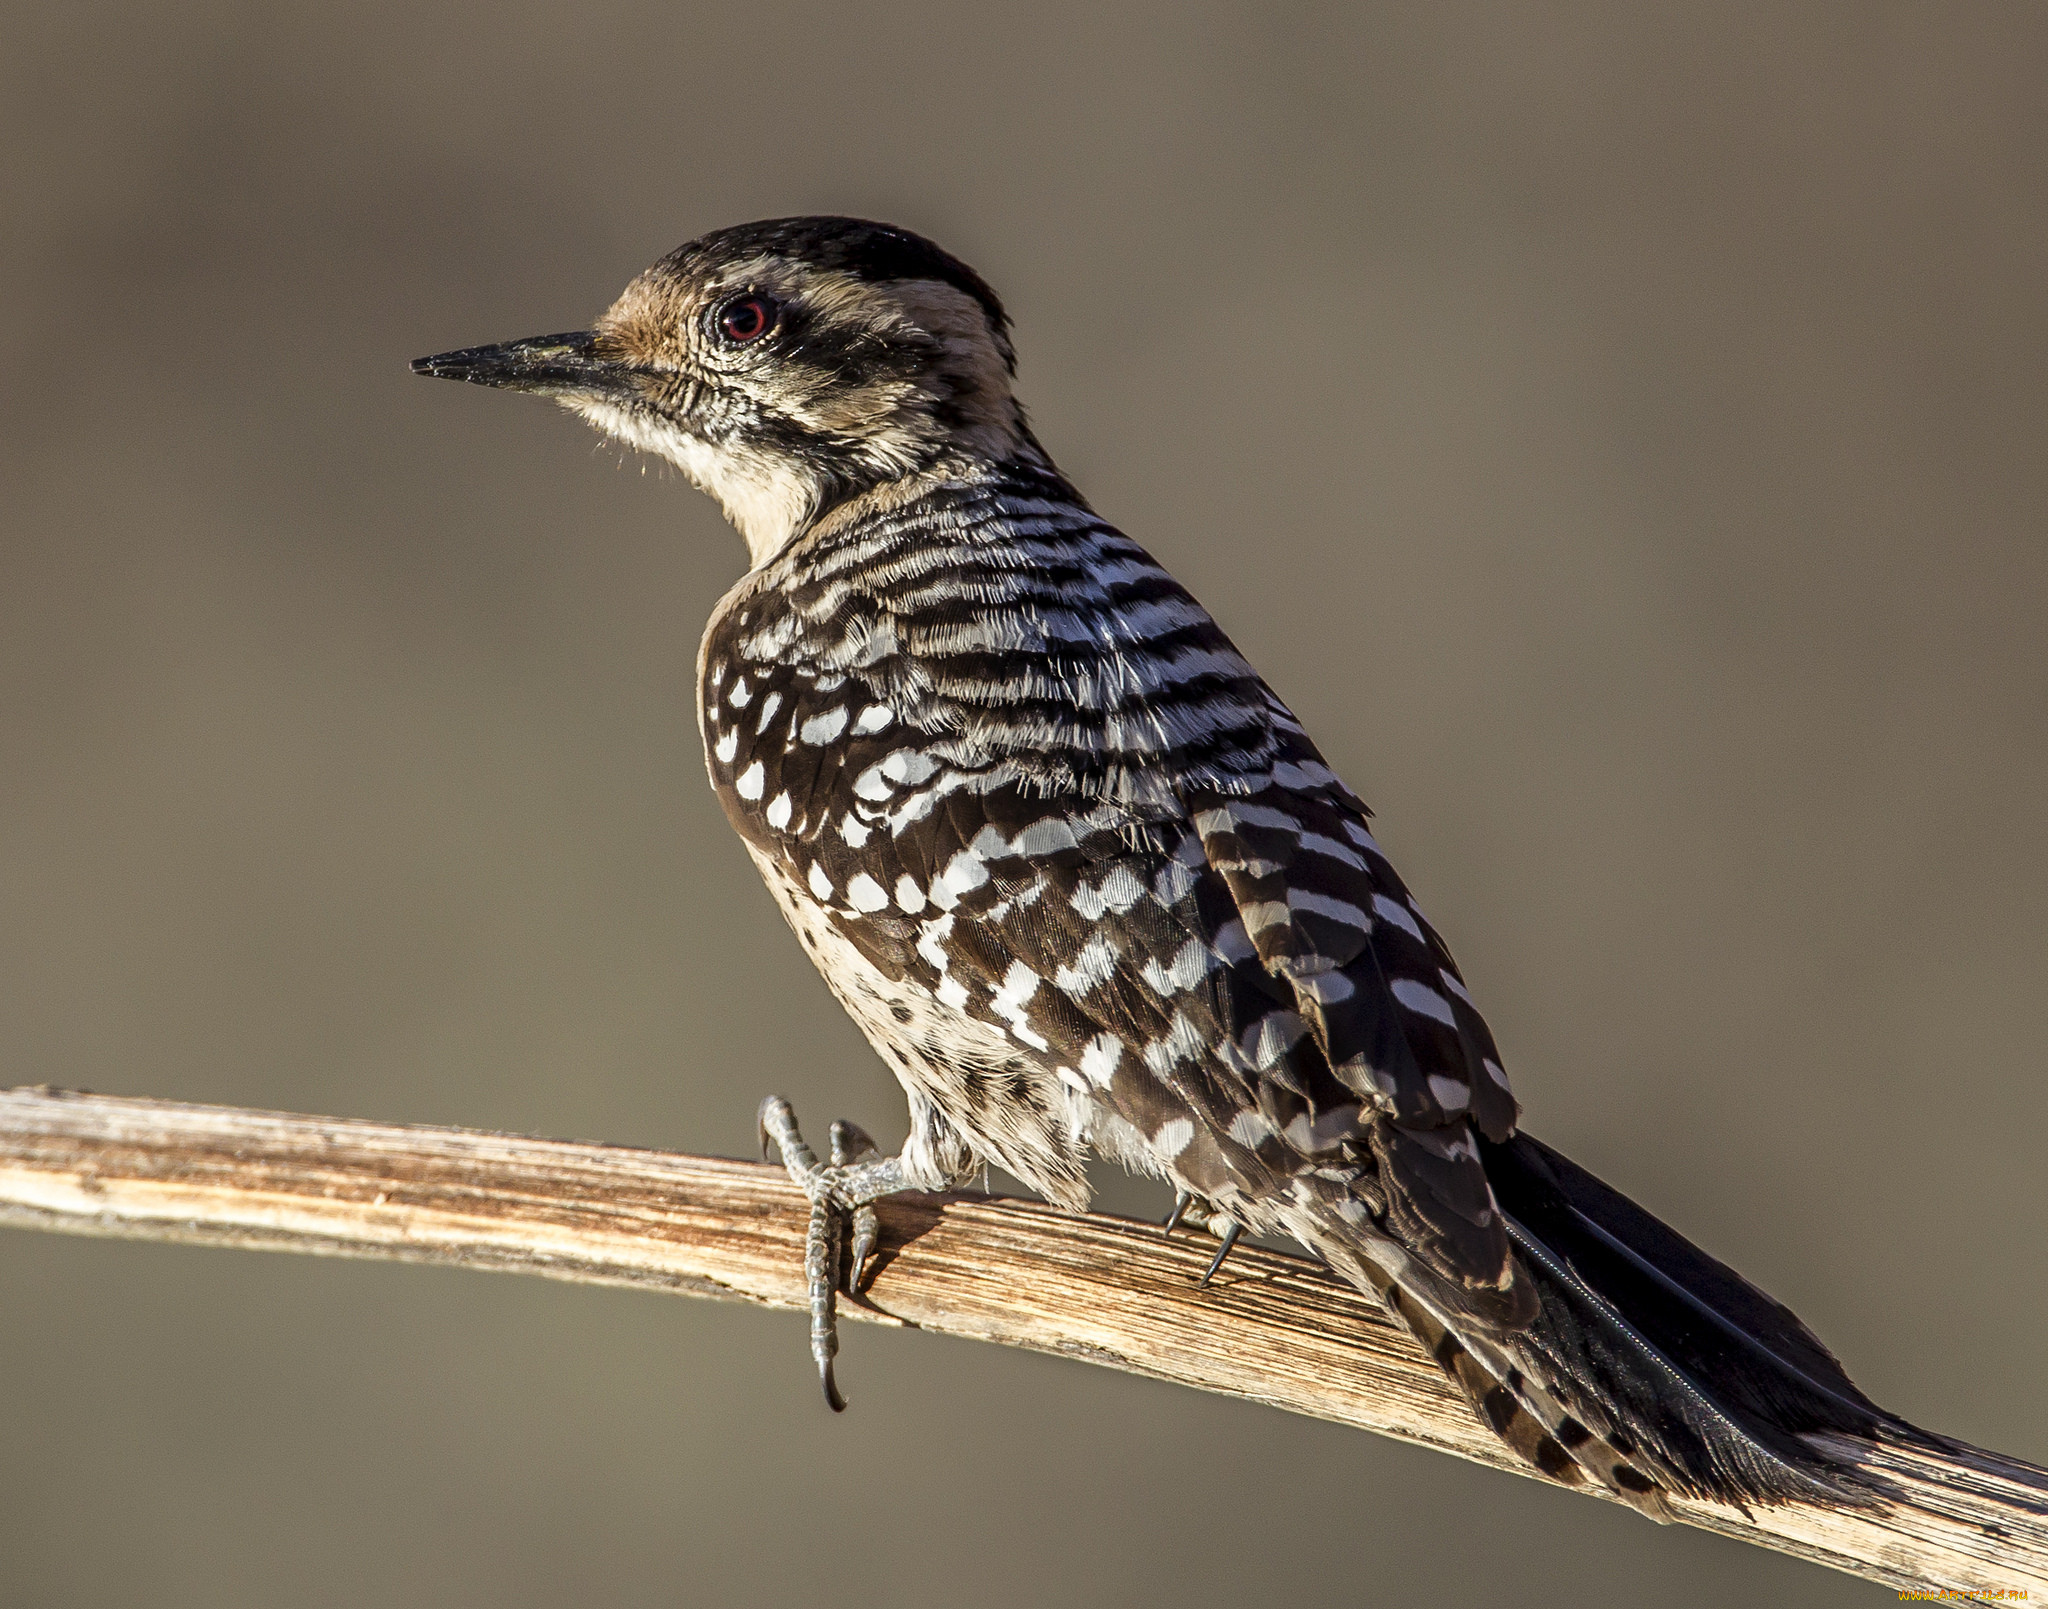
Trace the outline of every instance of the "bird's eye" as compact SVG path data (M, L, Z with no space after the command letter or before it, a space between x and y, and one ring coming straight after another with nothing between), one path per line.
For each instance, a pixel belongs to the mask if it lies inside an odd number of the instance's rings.
M748 295L728 303L721 309L717 319L718 328L728 340L737 344L746 344L758 339L769 331L776 323L777 307L768 299L758 295Z

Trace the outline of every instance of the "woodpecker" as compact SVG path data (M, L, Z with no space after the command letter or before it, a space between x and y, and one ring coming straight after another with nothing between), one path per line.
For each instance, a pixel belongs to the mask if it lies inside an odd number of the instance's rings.
M698 655L697 714L715 794L804 949L908 1094L910 1135L894 1157L842 1122L821 1162L778 1097L763 1103L760 1126L814 1206L807 1257L814 1357L834 1409L834 1289L857 1289L884 1195L953 1187L992 1162L1063 1208L1084 1210L1091 1153L1169 1182L1223 1232L1286 1235L1387 1306L1518 1455L1552 1478L1599 1488L1662 1520L1671 1494L1740 1503L1859 1501L1825 1437L1903 1435L1796 1316L1586 1171L1522 1131L1501 1054L1450 953L1369 830L1369 811L1211 617L1144 549L1098 516L1039 445L1013 392L1015 355L1004 305L977 272L915 233L849 217L803 217L729 227L686 244L636 278L591 329L420 358L415 372L552 397L616 439L671 461L719 503L746 543L751 567L713 612Z

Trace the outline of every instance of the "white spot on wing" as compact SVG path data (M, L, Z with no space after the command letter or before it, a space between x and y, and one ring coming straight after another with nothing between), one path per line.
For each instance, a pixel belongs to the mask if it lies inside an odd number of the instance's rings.
M1097 1088L1108 1088L1114 1069L1121 1056L1123 1049L1121 1042L1111 1034L1106 1032L1095 1035L1084 1049L1081 1059L1081 1071Z
M1019 833L1009 846L1011 853L1021 856L1042 856L1075 847L1078 841L1071 826L1064 818L1046 817L1032 824Z
M1117 948L1105 933L1098 932L1091 935L1069 965L1061 968L1054 978L1055 987L1067 995L1077 997L1097 987L1114 972L1117 961Z
M827 900L832 896L833 885L820 864L813 862L809 869L807 882L812 892L819 900Z
M1363 931L1370 931L1371 920L1362 909L1351 903L1305 889L1290 889L1287 898L1288 907L1325 917Z
M1244 922L1240 919L1234 919L1218 930L1213 943L1215 951L1224 962L1233 964L1254 957L1258 952L1247 934Z
M1013 960L1006 972L1002 984L992 997L991 1005L998 1013L1007 1015L1017 1010L1035 994L1042 981L1039 975L1021 960Z
M1183 1013L1177 1012L1165 1034L1147 1044L1142 1057L1152 1071L1164 1077L1178 1063L1200 1061L1209 1048L1202 1030Z
M856 796L873 801L886 800L896 788L925 782L938 768L937 762L922 750L905 748L896 750L861 772L854 785Z
M1239 1045L1247 1060L1258 1070L1267 1070L1280 1060L1307 1033L1307 1025L1300 1015L1292 1011L1274 1010L1246 1030Z
M1335 839L1315 832L1303 832L1298 840L1302 851L1311 852L1361 870L1366 869L1367 863L1362 855Z
M937 762L925 751L912 748L894 750L878 764L883 776L893 783L914 785L926 781L938 768Z
M1315 974L1294 976L1293 980L1296 990L1323 1005L1335 1004L1352 997L1356 989L1350 978L1340 971L1333 970Z
M1186 991L1206 976L1214 962L1212 953L1207 945L1198 939L1190 939L1180 949L1169 964L1162 967L1157 960L1147 960L1141 976L1156 993L1168 996Z
M765 819L770 826L778 830L786 829L791 818L792 806L789 793L785 790L779 793L768 806L765 812Z
M736 753L738 738L737 730L727 732L721 737L715 747L716 758L722 763L731 763Z
M798 734L801 741L810 745L819 746L832 742L844 731L849 719L848 711L842 706L836 706L820 714L812 716L801 724Z
M944 941L949 937L954 919L949 915L922 924L916 952L943 975L948 969L950 958L944 948Z
M1242 908L1242 920L1245 927L1250 933L1258 933L1273 927L1290 925L1291 917L1288 905L1277 902L1260 902Z
M1179 1118L1164 1124L1149 1140L1156 1155L1169 1160L1178 1157L1190 1144L1194 1135L1194 1127L1191 1119Z
M850 904L858 911L871 912L883 909L889 902L889 897L880 885L868 873L862 872L855 875L848 884L847 897Z
M924 790L910 796L889 818L892 833L900 835L909 827L929 815L937 801L938 795L934 790Z
M1421 929L1415 917L1405 906L1383 894L1375 894L1373 902L1374 912L1383 919L1407 932L1418 941L1424 941Z
M1342 830L1356 844L1385 860L1385 854L1369 830L1362 823L1347 819L1342 822Z
M1437 991L1425 984L1409 979L1398 979L1391 984L1391 993L1400 1004L1417 1014L1431 1017L1455 1028L1456 1018L1450 1003Z
M1171 907L1176 904L1194 887L1197 880L1194 872L1176 858L1166 864L1155 877L1152 892L1156 901L1163 906Z
M734 782L735 791L743 798L750 800L759 800L764 792L765 782L765 774L763 764L757 760Z
M1430 1074L1427 1079L1428 1086L1438 1105L1447 1112L1459 1112L1466 1109L1470 1098L1470 1087L1465 1081L1439 1074Z
M1123 913L1146 894L1145 886L1127 865L1119 863L1095 886L1078 884L1072 897L1072 908L1086 920L1097 921L1107 912Z
M957 896L979 887L988 881L989 874L985 865L980 858L969 851L963 850L954 855L944 870L943 879L948 889Z
M1031 1029L1026 1019L1025 1005L1037 991L1042 981L1038 974L1021 961L1012 961L999 988L991 995L990 1010L1010 1024L1012 1033L1021 1041L1035 1049L1044 1050L1049 1048L1046 1039Z

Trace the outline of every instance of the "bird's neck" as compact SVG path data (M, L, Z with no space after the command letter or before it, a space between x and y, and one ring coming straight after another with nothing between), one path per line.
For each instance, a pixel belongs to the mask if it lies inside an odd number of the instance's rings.
M1012 450L1000 457L970 452L939 453L906 473L866 482L814 474L806 481L762 473L751 478L727 472L715 494L748 546L751 573L759 572L785 555L832 545L849 533L898 516L925 503L996 485L1027 488L1035 495L1088 514L1087 505L1026 430L1011 444Z

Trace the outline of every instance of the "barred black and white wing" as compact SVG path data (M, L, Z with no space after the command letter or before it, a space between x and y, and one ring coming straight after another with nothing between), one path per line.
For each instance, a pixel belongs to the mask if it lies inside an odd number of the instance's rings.
M1464 1285L1498 1287L1508 1251L1472 1133L1506 1139L1516 1112L1492 1041L1450 959L1368 832L1365 812L1203 610L1128 541L1071 507L1036 507L1014 495L945 545L926 540L898 556L885 529L756 590L706 646L704 723L714 782L748 844L883 976L1003 1035L1062 1086L1077 1137L1256 1219L1261 1205L1309 1195L1356 1212L1366 1200L1426 1265ZM1041 1186L1044 1161L996 1145L993 1156Z
M835 990L906 1083L920 1157L994 1160L1059 1202L1085 1202L1080 1160L1091 1149L1174 1181L1254 1228L1291 1234L1387 1301L1504 1439L1553 1476L1594 1480L1655 1514L1664 1490L1770 1494L1814 1489L1779 1421L1745 1425L1673 1367L1706 1310L1677 1312L1661 1342L1634 1327L1496 1198L1494 1176L1512 1178L1527 1212L1548 1199L1490 1033L1451 959L1368 831L1367 813L1203 610L1132 543L1096 520L1056 483L1023 473L953 488L784 556L740 588L712 624L700 673L704 734L718 796ZM1647 1253L1627 1266L1649 1312L1671 1278ZM1841 1423L1839 1391L1805 1397L1791 1390L1816 1427Z

